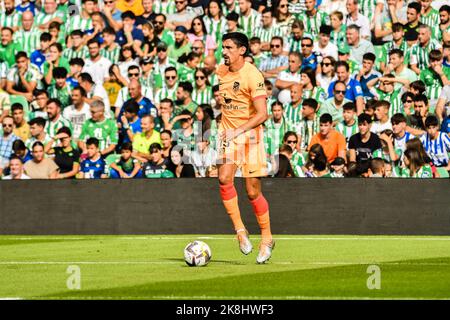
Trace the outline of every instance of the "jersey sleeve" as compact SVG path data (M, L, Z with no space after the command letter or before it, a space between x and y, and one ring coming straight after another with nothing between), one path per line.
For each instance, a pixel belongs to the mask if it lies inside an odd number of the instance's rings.
M119 139L117 123L113 120L111 120L111 125L110 138L111 144L117 144Z
M249 78L249 85L250 95L252 99L253 99L266 96L267 94L262 73L260 72L255 68L250 71L248 76Z

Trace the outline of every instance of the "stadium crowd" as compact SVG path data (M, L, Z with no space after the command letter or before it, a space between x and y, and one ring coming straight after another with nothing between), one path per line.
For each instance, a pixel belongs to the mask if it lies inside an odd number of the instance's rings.
M450 144L450 8L448 0L272 0L68 0L3 0L0 15L1 38L0 49L0 174L3 179L133 178L217 177L217 130L221 120L219 88L215 70L222 61L222 34L229 32L242 32L248 36L250 45L246 61L256 65L264 76L267 93L268 119L265 123L264 138L270 175L276 177L408 177L421 178L448 177Z

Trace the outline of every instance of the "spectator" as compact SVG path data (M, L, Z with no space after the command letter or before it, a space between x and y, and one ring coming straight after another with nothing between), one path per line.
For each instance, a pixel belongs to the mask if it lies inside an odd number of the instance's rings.
M320 67L320 72L316 75L316 79L319 86L322 87L327 93L330 83L335 80L336 80L335 75L335 68L334 68L336 61L333 57L327 56L325 56L320 64L321 68Z
M19 157L22 161L23 165L24 164L28 161L33 159L33 158L30 151L26 148L25 144L22 140L18 139L19 140L15 140L12 146L13 153L14 154L10 157L15 156Z
M0 141L0 176L3 171L8 165L10 157L12 153L12 148L14 141L20 139L13 133L14 125L14 121L11 116L7 116L3 118L2 123L3 132L2 137Z
M51 140L44 148L45 153L50 155L54 155L54 160L59 169L58 176L57 174L56 178L61 179L74 179L78 173L80 169L80 154L78 150L72 147L72 133L70 127L61 127L57 132L57 133ZM54 143L59 140L60 142L58 146L54 147Z
M10 167L10 174L6 176L3 177L2 180L20 180L18 179L25 180L30 179L30 177L25 174L23 164L20 158L14 155L13 155L10 160L9 169Z
M104 160L101 155L99 147L101 142L96 138L88 138L86 142L86 149L87 159L82 162L80 166L80 172L77 178L86 179L99 179L107 177L106 164Z
M143 168L144 176L147 178L171 178L175 177L173 172L168 169L169 159L162 156L162 151L160 143L154 143L150 145L149 151L152 159L145 163Z
M314 44L313 51L315 52L319 52L322 57L330 56L336 60L337 58L338 60L338 48L334 43L330 41L331 37L332 27L328 25L321 25L319 31L319 41Z
M315 99L318 103L320 107L326 98L326 94L323 88L319 86L317 86L316 77L314 70L308 67L304 67L301 71L301 80L300 84L302 85L303 89L303 99L307 99L310 98Z
M107 93L103 86L99 83L95 83L91 75L86 72L82 72L79 77L79 82L80 86L85 90L86 94L85 102L91 105L95 101L104 103L105 109L105 116L109 118L111 110L110 109L110 105Z
M191 114L195 114L196 110L198 106L192 99L193 87L189 82L180 82L177 89L176 94L176 102L175 115L182 114L180 113L184 110L188 110Z
M183 26L179 26L175 28L174 36L175 34L175 42L168 48L169 50L169 57L175 60L178 60L182 55L187 54L191 51L191 45L187 36L188 29Z
M371 132L378 134L387 129L392 130L392 127L389 115L389 111L391 107L390 103L386 101L377 101L375 105L375 114L377 121L374 122L371 127Z
M275 82L275 85L280 91L278 95L278 100L282 103L291 103L290 92L290 88L295 84L299 84L302 78L300 72L302 64L302 60L301 55L297 52L290 52L288 58L289 68L279 73Z
M282 37L276 36L272 38L270 45L270 53L268 57L261 61L260 69L262 72L264 77L274 83L279 73L287 69L289 64L287 56L283 55L283 46L284 42Z
M274 177L277 178L288 178L295 177L295 175L289 160L284 154L279 154L278 159L278 166L277 171Z
M44 149L44 145L40 141L36 141L32 146L32 151L33 159L26 162L24 166L25 174L29 176L32 179L56 179L58 176L58 170L59 168L55 162L51 159L45 157Z
M47 58L43 65L43 70L44 80L46 85L51 85L55 84L55 80L53 72L54 68L61 67L67 70L65 71L69 73L70 69L69 62L62 55L62 45L58 43L52 43L49 48L49 53Z
M0 54L0 59L6 62L8 67L11 68L17 60L15 60L15 56L20 52L22 52L22 48L21 48L20 44L13 41L13 36L14 32L11 27L2 27L1 30Z
M155 124L154 118L150 115L144 115L141 119L141 124L142 132L134 135L133 140L133 157L143 162L151 159L149 148L153 143L157 143L161 144L161 138L159 132L154 130Z
M412 149L407 149L404 153L404 167L401 174L401 177L418 178L432 178L433 176L432 170L429 164L425 163L425 162L420 155L419 151Z
M190 163L194 166L196 177L205 177L210 176L211 171L215 169L212 168L216 165L217 159L217 153L212 147L211 149L209 141L206 137L196 143L196 148L191 154Z
M14 95L20 95L24 96L30 103L33 99L33 92L36 88L42 77L40 74L38 69L32 64L31 65L26 53L20 50L15 56L16 65L9 70L7 77L7 81L6 90L9 94Z
M382 147L381 142L378 136L370 131L372 120L370 116L364 113L358 116L358 126L359 132L353 135L349 140L348 146L349 152L349 162L366 163L371 159L374 151L379 149Z
M327 114L323 114L320 118L320 128L319 133L313 136L310 142L311 145L318 143L323 147L328 163L333 162L336 157L346 158L346 148L345 137L341 134L332 128L333 121L331 115Z
M49 99L47 105L47 110L48 118L45 129L46 133L51 137L54 137L59 129L63 127L68 127L72 131L72 125L70 121L66 119L62 116L62 107L61 102L57 99Z
M371 52L367 52L362 57L362 67L358 74L355 77L356 80L360 82L363 93L365 99L373 98L374 96L370 91L367 85L368 82L376 78L381 77L381 73L374 70L376 58L375 54Z
M14 122L14 129L13 133L23 141L24 141L28 140L31 136L30 131L30 127L26 121L24 117L24 112L22 104L18 103L14 103L11 108L12 115Z
M317 53L313 51L314 42L311 36L309 35L305 35L302 40L301 42L302 62L302 69L307 67L312 69L320 73L320 69L319 60L320 56Z
M369 19L364 15L360 13L359 9L358 0L347 0L346 8L348 13L346 17L345 23L347 26L354 25L358 26L360 29L360 34L363 39L370 40L371 37L370 26L371 25Z
M83 154L86 154L88 150L86 144L88 139L96 137L98 144L99 151L101 155L106 156L115 150L115 148L118 142L118 131L117 124L114 120L105 118L105 104L101 101L93 101L90 106L91 118L87 120L83 123L81 132L78 143L79 148L81 149Z
M88 103L86 103L86 91L81 87L75 87L71 93L71 97L72 105L70 105L63 110L63 118L68 120L72 127L73 132L72 137L77 143L81 134L83 123L87 120L91 118L90 107Z
M143 176L141 168L140 162L132 157L133 149L131 142L126 142L122 144L120 149L121 157L116 161L118 162L113 162L110 166L109 177L114 179L123 178L121 179L140 178Z
M344 119L343 115L344 111L343 106L351 101L345 98L346 90L346 86L344 82L340 81L336 81L333 92L334 96L326 100L325 101L319 110L319 115L323 115L323 114L327 113L331 115L333 119L333 123L336 124L342 122Z
M88 73L91 77L94 83L98 85L98 86L102 86L103 82L109 77L109 69L111 65L111 61L104 57L100 55L100 43L96 39L92 39L87 42L87 46L89 51L89 57L85 60L85 64L83 68L83 72Z
M183 158L184 153L182 148L173 148L171 151L171 159L175 167L173 171L173 173L176 178L195 178L195 172L194 167L190 164L184 161L188 161Z
M426 133L420 137L420 139L426 152L431 159L433 163L436 167L444 167L446 171L450 171L450 166L448 153L450 153L450 137L445 133L439 131L439 122L436 116L432 115L426 117L425 123Z
M335 127L338 132L342 134L345 138L348 146L348 142L350 137L358 132L358 124L356 120L356 108L355 104L351 102L348 102L343 105L342 110L342 116L343 120L337 123Z
M363 60L363 54L370 53L375 54L374 48L371 42L360 37L360 28L356 25L349 25L346 32L347 42L350 47L350 58L355 61L359 64L362 64Z

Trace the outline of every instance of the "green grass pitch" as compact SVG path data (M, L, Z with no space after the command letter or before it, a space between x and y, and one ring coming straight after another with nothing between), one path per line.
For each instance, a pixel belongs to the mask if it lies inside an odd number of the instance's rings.
M235 237L228 235L178 235L174 236L0 236L0 298L45 299L450 299L450 237L406 236L275 236L276 244L272 259L265 265L255 264L259 237L250 237L256 249L247 257L240 253ZM212 249L212 261L205 267L188 267L183 260L183 249L186 244L195 239L204 240ZM81 290L68 290L67 281L71 274L67 273L68 266L79 266ZM366 284L371 274L367 270L370 265L379 266L381 288L369 290Z

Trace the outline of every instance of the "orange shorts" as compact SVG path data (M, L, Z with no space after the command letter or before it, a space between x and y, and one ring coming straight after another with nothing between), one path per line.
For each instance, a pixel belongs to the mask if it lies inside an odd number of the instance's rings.
M234 164L241 169L243 177L262 177L267 176L267 166L265 149L262 128L256 128L258 129L253 129L239 136L231 141L222 141L218 138L218 144L217 148L218 152L218 164Z

